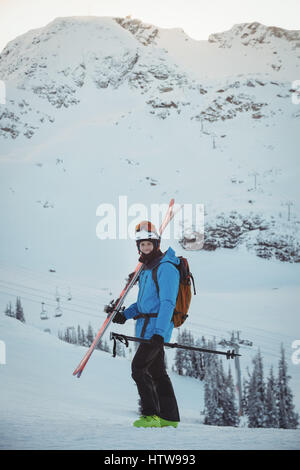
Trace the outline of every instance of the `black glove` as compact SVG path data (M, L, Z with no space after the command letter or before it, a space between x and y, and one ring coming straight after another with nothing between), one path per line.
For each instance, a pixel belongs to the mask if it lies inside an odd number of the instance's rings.
M115 316L112 321L113 323L124 324L126 321L127 320L125 316L122 312L122 311L119 311ZM125 307L123 307L123 311L125 309Z
M154 334L151 339L151 344L155 345L159 347L163 346L164 342L164 338L161 336L157 334Z
M124 309L125 311L125 306L122 306L118 312L115 316L112 321L114 323L124 324L125 323L127 319L126 318L123 314ZM119 299L118 298L115 302L114 299L110 302L110 304L104 306L104 312L108 314L108 316L113 312L115 308L119 301Z
M118 298L115 302L113 298L109 304L104 306L104 312L109 314L113 312L115 308L119 301L119 299ZM125 308L126 307L121 307L120 311L123 311Z

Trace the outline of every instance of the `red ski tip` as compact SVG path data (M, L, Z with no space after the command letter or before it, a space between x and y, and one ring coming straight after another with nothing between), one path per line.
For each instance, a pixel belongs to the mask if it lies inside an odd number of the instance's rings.
M79 378L82 372L82 371L76 369L73 373L73 374L71 375L76 376Z

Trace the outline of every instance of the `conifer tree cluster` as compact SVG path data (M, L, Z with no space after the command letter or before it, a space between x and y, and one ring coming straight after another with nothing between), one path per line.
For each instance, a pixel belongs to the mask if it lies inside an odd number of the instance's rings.
M78 325L76 330L75 327L68 327L63 330L58 332L58 336L60 340L73 344L75 344L86 347L90 347L96 335L90 323L86 331ZM110 353L111 351L106 339L104 342L101 338L96 348L97 349ZM116 355L119 356L125 357L125 353L124 346L117 342L116 351Z
M207 353L205 360L204 391L204 417L204 424L223 426L238 426L239 420L233 377L229 366L228 374L224 371L223 360L216 355ZM217 349L215 341L207 343L206 347L213 350Z
M204 423L208 424L224 426L237 426L239 420L232 374L230 368L227 374L225 373L222 360L217 355L203 352L199 352L181 349L176 349L175 364L173 367L173 371L183 376L193 377L204 382L204 400L205 404L204 415ZM177 342L184 345L216 350L217 349L215 341L207 342L204 337L200 339L195 340L190 331L184 330L179 332Z
M253 360L253 369L251 374L248 369L248 378L244 380L243 395L243 403L244 411L248 418L248 427L255 427L293 429L297 428L299 423L299 416L294 410L293 395L289 385L290 376L288 374L288 368L283 345L281 346L277 377L274 376L273 366L270 367L269 374L266 381L264 380L263 361L260 351L256 355Z
M182 349L177 349L175 357L175 363L173 367L173 371L180 375L185 376L197 378L203 381L204 377L205 360L207 360L206 355L198 352ZM184 330L182 332L178 332L177 342L183 345L201 347L207 347L204 336L201 340L194 340L193 336L190 331Z
M9 316L10 317L15 318L20 321L24 323L25 323L25 317L20 297L17 297L16 300L16 306L14 311L12 305L11 300L7 305L5 311L5 315Z
M269 375L265 382L263 360L259 350L253 360L253 369L243 381L243 392L242 403L243 413L247 418L248 426L254 428L272 428L295 429L299 424L299 415L294 411L293 396L289 383L288 367L283 346L281 345L277 376L275 376L274 367L270 367ZM208 353L177 349L172 370L178 374L184 376L193 377L204 382L204 424L227 426L239 426L239 416L234 382L230 366L227 373L225 373L223 359L216 355ZM215 340L206 342L205 338L195 340L190 331L184 330L178 334L178 344L216 350L217 346Z

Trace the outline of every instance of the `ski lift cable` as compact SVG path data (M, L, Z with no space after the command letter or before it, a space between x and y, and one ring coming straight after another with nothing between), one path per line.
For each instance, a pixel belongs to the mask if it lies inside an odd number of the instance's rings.
M257 337L257 336L261 337L264 343L271 341L277 340L276 333L273 333L266 331L258 333L257 330L262 330L256 327L250 327L250 325L247 329L248 335L252 336L251 335L250 330L256 330L253 336ZM205 334L217 337L224 336L223 330L207 326L207 325L197 323L196 324L192 322L191 327L201 327L205 330ZM6 281L0 280L0 283L4 284L5 288L11 288L5 284L11 284L15 286L21 286L27 289L32 290L43 293L47 293L48 295L52 295L48 291L41 289L26 286L18 283L14 283L10 281ZM76 306L81 309L90 309L90 307L86 305L85 301L80 301L83 305L76 303L72 302L72 305ZM30 292L25 292L26 294L33 295L38 296ZM91 309L94 312L98 312L97 310ZM97 315L89 314L92 316L99 316ZM288 339L288 335L284 335L287 337L286 340ZM46 299L49 300L49 298ZM207 332L210 331L210 333Z
M39 282L43 276L45 278L47 283L52 282L55 284L64 284L65 288L70 286L71 283L76 288L76 292L81 289L86 295L86 291L90 291L91 289L94 291L98 289L98 287L91 288L91 287L70 279L66 279L62 278L55 273L51 274L47 273L37 270L33 270L24 266L19 265L15 265L13 269L15 270L23 271L23 275L25 274L24 271L26 271L26 279L28 279L29 274L35 282L38 277ZM0 261L0 272L1 270L1 266L6 264L9 269L12 267L7 263ZM108 286L107 288L109 291L110 289ZM89 296L91 295L89 292Z
M25 287L28 289L34 290L39 292L43 292L49 295L53 294L44 289L33 287L15 282L4 280L0 279L0 283L1 282L8 284L18 285L24 287ZM85 302L97 305L100 302L94 301L90 301L90 299L87 300L85 300ZM99 299L102 300L107 303L107 298L103 298L105 297L101 295L100 297L99 295ZM76 295L76 299L80 301L80 297L79 299ZM90 296L88 297L90 298ZM35 281L36 283L36 280Z
M268 340L269 341L273 341L272 336L275 337L276 333L272 333L267 331L261 331L263 330L256 327L251 327L250 325L247 329L247 331L251 330L256 330L255 334L255 337L260 336L263 340L263 341L265 345L267 338ZM45 291L45 290L27 286L9 281L3 281L1 280L0 282L4 283L8 283L25 287L27 289L34 290L40 292L45 292L49 295L52 295L47 291ZM68 311L75 311L82 314L91 316L99 318L99 314L101 314L101 311L97 312L97 314L93 314L86 312L80 311L73 309L69 309L65 307L63 308L67 310ZM224 333L214 328L203 325L206 330L214 331L218 332L218 335L221 334L223 338ZM72 305L76 306L81 309L83 307L80 305L72 303ZM31 299L27 299L33 302L37 302ZM28 268L21 268L24 269L31 271ZM210 335L216 337L215 333ZM30 293L29 294L32 295L38 296L37 295ZM226 323L230 322L223 319L223 321L228 322ZM5 286L3 287L8 288L6 287L10 288L11 287ZM205 331L206 336L208 335L207 331L206 333ZM259 334L257 331L258 329L260 332ZM27 295L29 293L27 291L26 293ZM197 324L197 326L202 326L198 324ZM79 302L83 302L81 301L79 300ZM274 338L275 340L278 338Z
M38 297L42 296L48 300L52 300L52 298L50 299L51 294L47 291L41 289L28 287L24 285L7 281L4 281L0 280L0 287L2 283L2 287L9 289L20 290L19 286L21 286L27 290L27 291L22 290L27 294ZM95 311L97 310L89 306L82 301L80 301L83 305L83 306L77 303L72 302L72 306L79 307L77 308L82 308L91 309L91 311L97 312ZM38 294L28 291L29 290L34 290L38 292L41 292L41 294ZM11 286L7 286L8 283L13 284L12 288ZM45 297L45 293L50 296L49 297ZM18 287L13 287L14 285ZM100 303L97 304L100 306ZM64 305L64 309L66 308Z
M4 289L9 289L14 290L18 292L22 292L28 295L40 298L42 297L43 298L49 302L51 303L53 302L57 302L51 297L47 297L43 294L38 294L26 291L26 290L21 289L18 287L5 286L1 286L1 282L0 281L0 286L6 288ZM65 310L73 311L77 311L73 308L64 307ZM75 303L71 304L78 307L78 308L82 308L82 306ZM90 307L88 306L84 306L84 308L86 308L90 309ZM93 309L92 309L91 310L95 312L97 311Z
M98 319L102 319L100 315L94 315L83 311L79 311L74 309L65 308L64 310L69 310L67 311L76 312L85 315L95 317ZM265 352L270 356L275 357L277 360L279 357L279 353L274 350L266 350L264 347L264 352ZM22 298L26 300L37 304L41 304L41 302L27 297L22 296ZM259 346L250 349L253 353L258 352L259 348ZM0 294L11 295L17 295L8 292L0 291ZM50 307L54 307L54 304L51 305L51 300L46 304L50 306ZM203 336L207 337L208 335L206 332ZM199 339L201 339L200 336Z
M211 336L212 338L216 338L216 340L224 339L224 331L202 324L195 324L194 322L194 327L192 323L192 328L198 327L202 328L203 335L207 337ZM96 309L94 315L93 313L81 310L77 310L73 308L64 307L64 310L72 312L76 312L85 315L99 319L103 318L102 317L102 311L97 312ZM50 307L55 308L55 303L52 299L47 297L42 297L46 300ZM28 294L35 297L41 297L37 294L29 293L25 291L25 294L28 295ZM36 303L40 303L40 302L27 297L28 298L22 297L28 300ZM262 340L264 345L266 345L266 338L261 334ZM12 289L17 291L18 294L21 289L8 287L8 289ZM270 349L271 352L272 350L277 358L277 352L276 354L275 349ZM1 292L8 295L12 295L11 293ZM81 309L82 308L80 305L76 305ZM266 350L265 346L264 348L265 352ZM189 325L189 329L191 329ZM256 350L255 348L252 350ZM218 334L214 333L217 332ZM271 348L273 347L270 345ZM15 295L17 294L12 294ZM104 316L104 311L103 314Z
M264 339L268 336L273 339L277 339L278 334L274 332L269 331L262 328L255 327L250 325L243 325L243 333L246 332L248 333L246 334L251 336L251 330L257 330L261 333L253 333L254 336L260 336L264 338ZM211 317L212 320L220 321L232 325L232 321L224 319L224 318L221 319L217 317ZM280 335L282 336L282 334L280 331Z
M103 319L104 316L105 318L105 313L100 311L96 314L93 314L89 312L87 312L83 310L79 310L72 308L64 307L64 310L70 312L75 313L73 312L79 313L85 316L88 316L96 318L99 320ZM23 295L22 296L23 299L34 303L40 304L41 302L39 301ZM19 291L18 289L14 289L17 290L17 293L11 292L0 291L1 294L4 294L9 296L14 295L18 295ZM53 300L52 299L48 299L44 297L45 300L47 300L47 305L48 305L53 308L55 308L55 304ZM35 297L40 297L34 294L33 294L31 294L37 296ZM29 293L25 293L26 296Z
M65 307L64 305L64 310L68 311L81 313L85 315L88 315L92 317L99 318L100 320L102 312L101 311L97 312L98 311L94 310L96 312L95 314L89 313L85 311L80 311L73 308ZM203 331L206 330L210 330L217 331L220 336L218 337L223 338L224 332L220 330L217 330L213 328L203 325ZM52 298L43 296L43 297L48 303L51 308L55 307L55 302ZM28 295L40 298L40 295L24 291L26 295ZM205 331L206 338L208 336L210 336L215 338L218 336L215 334L210 334ZM8 287L8 289L12 289L17 291L19 294L20 290L21 289L12 287ZM36 303L41 303L28 297L25 299ZM77 307L81 308L81 306L77 304ZM25 298L24 295L23 298ZM104 311L103 314L104 316Z
M278 333L273 332L249 325L244 325L242 326L243 330L243 334L248 334L246 335L251 337L251 336L255 338L260 337L264 342L269 341L274 342L272 341L277 341L278 337ZM200 326L202 326L205 328L210 328L211 330L218 331L222 331L212 327L208 327L204 324L195 323L191 322L192 328ZM232 321L228 320L225 320L221 319L222 322L230 324L229 330L230 329L237 329L233 327L232 326ZM284 335L286 338L286 342L290 336L290 335L280 332L280 335L281 339ZM224 335L223 329L221 335Z
M217 329L203 324L199 324L194 322L190 328L190 324L188 330L192 330L194 331L200 327L202 332L203 332L203 336L206 338L210 336L214 338L218 341L224 339L224 332L223 330L220 337L218 332L222 331ZM275 350L274 341L277 339L273 340L270 338L266 340L266 338L262 335L261 334L262 339L260 344L263 344L263 350L269 354L275 357L278 357L278 353L276 349ZM252 351L258 351L258 350L260 346L256 344L255 347L251 347L251 349L247 348L248 347L244 345L240 345L243 349L246 348ZM287 336L285 342L289 342L289 338ZM218 335L214 334L211 333L215 331L217 331ZM256 335L255 338L256 340Z
M79 313L85 316L88 316L96 318L99 320L103 319L103 317L105 314L103 311L103 316L101 311L100 310L98 314L93 314L89 312L87 312L83 310L76 310L78 309L64 307L64 311L66 311L74 313L74 312ZM22 299L35 303L40 304L41 302L39 301L26 296L22 295ZM44 297L44 298L47 302L47 305L52 308L55 309L55 302L50 299L48 299ZM19 291L19 289L17 293L0 291L0 293L11 296L12 295L18 295ZM36 297L40 297L38 296L36 295ZM27 295L27 293L24 294Z
M36 288L37 287L32 287L27 285L9 281L5 281L1 280L0 282L7 284L11 284L16 286L20 286L30 290L40 292L44 294L51 295L53 295L53 292L50 293L48 290ZM103 299L105 298L102 296L101 297L99 296L99 301L94 301L91 301L90 298L83 301L78 298L77 296L77 301L82 302L86 305L88 303L89 303L94 306L99 305L99 302L100 301L102 300L104 305L105 301L107 304L107 298ZM94 298L96 299L97 298L94 294Z

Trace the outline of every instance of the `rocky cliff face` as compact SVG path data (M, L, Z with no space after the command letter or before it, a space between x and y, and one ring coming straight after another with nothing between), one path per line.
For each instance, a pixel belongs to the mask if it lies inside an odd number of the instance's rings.
M274 48L281 44L289 47L295 50L300 47L300 34L299 30L287 30L277 27L266 26L257 22L250 23L246 23L235 25L228 31L220 33L212 34L209 37L208 41L216 44L220 47L230 48L234 45L241 44L245 46L264 47L267 45L273 45Z

